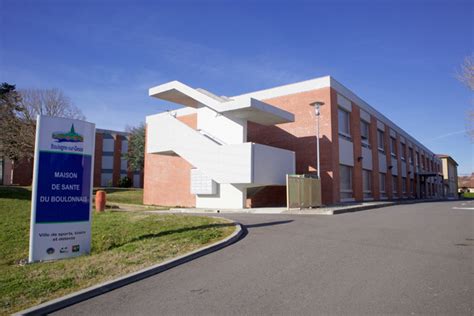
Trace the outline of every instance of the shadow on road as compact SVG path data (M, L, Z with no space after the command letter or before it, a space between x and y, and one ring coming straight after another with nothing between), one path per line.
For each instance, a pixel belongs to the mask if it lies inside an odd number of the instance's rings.
M246 228L253 228L269 226L279 225L283 224L287 224L293 222L293 220L286 220L282 221L276 221L272 222L260 223L255 224L245 225Z

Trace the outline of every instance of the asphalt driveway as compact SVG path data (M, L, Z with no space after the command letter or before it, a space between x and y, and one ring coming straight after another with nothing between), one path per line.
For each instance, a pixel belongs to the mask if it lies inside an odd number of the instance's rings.
M65 315L212 315L243 314L260 315L329 314L333 315L418 314L470 315L474 313L473 302L474 266L474 202L457 201L404 205L332 216L278 215L224 215L246 225L248 233L242 240L224 249L146 279L56 312Z

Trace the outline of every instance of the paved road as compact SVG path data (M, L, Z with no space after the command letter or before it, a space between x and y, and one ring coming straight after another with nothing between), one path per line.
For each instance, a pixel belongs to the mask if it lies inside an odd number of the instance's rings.
M208 315L244 314L261 315L328 314L334 315L417 314L472 315L474 311L473 305L474 203L450 202L439 202L397 206L333 216L247 215L225 215L248 226L248 235L237 243L222 250L141 281L72 306L56 313L67 315L185 315L189 314Z

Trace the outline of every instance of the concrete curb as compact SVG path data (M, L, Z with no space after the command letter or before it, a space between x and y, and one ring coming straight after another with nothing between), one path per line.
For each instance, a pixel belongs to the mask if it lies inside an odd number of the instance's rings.
M91 298L105 293L129 284L160 273L177 266L193 260L221 249L230 245L236 242L243 236L245 231L239 222L229 221L235 225L235 230L231 235L224 239L186 254L135 272L126 275L110 281L105 282L70 294L18 312L13 315L44 315Z
M430 202L434 202L447 201L443 199L434 199L432 200L404 200L394 201L388 202L384 204L364 205L357 207L348 208L342 209L337 209L332 211L333 216L334 215L352 212L354 212L373 209L387 207L402 205L410 204L414 204Z

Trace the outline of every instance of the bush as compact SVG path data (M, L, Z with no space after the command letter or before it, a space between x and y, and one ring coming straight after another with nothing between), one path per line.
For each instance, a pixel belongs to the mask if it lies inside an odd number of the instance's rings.
M119 180L119 187L126 188L130 188L132 185L132 180L127 176L123 177Z

